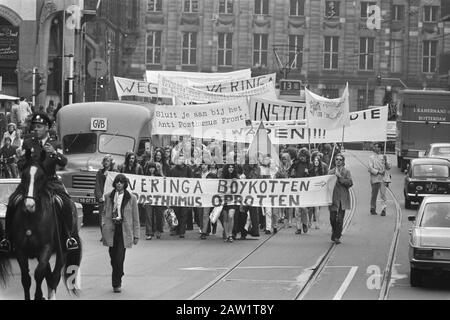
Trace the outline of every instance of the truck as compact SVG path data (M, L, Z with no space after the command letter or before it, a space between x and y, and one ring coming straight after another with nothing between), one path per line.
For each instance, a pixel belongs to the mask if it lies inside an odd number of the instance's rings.
M103 157L108 154L112 155L117 166L124 162L126 152L133 151L139 156L143 155L146 150L151 150L158 136L151 136L154 105L150 104L131 102L115 102L95 102L77 103L65 106L58 112L57 121L57 134L62 143L63 154L68 158L68 164L57 172L72 199L82 205L85 223L97 221L98 217L98 203L94 193L96 180L96 173L101 168ZM156 145L161 145L164 141L158 141Z
M422 157L424 156L431 143L444 142L450 142L450 91L434 90L413 90L408 89L400 91L397 107L397 136L395 146L395 150L397 158L397 165L402 171L406 170L411 159Z

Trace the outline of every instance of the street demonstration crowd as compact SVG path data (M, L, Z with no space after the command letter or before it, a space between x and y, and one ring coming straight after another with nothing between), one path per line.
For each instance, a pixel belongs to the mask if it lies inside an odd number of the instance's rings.
M278 163L268 155L259 155L257 164L239 164L236 153L232 151L226 155L226 164L217 164L211 160L211 145L205 146L203 150L194 150L193 154L203 153L203 157L198 158L185 155L180 147L181 143L171 147L157 147L153 152L146 152L141 158L132 152L128 152L123 163L118 165L114 161L112 156L108 155L103 158L102 167L97 173L96 180L95 195L100 204L100 212L103 212L104 197L103 192L107 172L112 171L128 174L154 176L215 179L219 178L230 179L301 178L331 174L335 174L341 177L344 170L344 161L338 145L322 144L316 145L311 149L304 145L291 146L285 145L280 146L280 158ZM244 239L248 236L259 237L261 231L266 234L277 233L280 224L286 221L289 228L296 226L295 234L307 233L312 228L319 229L320 207L298 208L271 208L249 207L241 205L226 205L222 208L212 208L166 207L147 204L138 204L141 219L145 218L146 239L161 238L167 220L171 236L178 236L184 239L186 230L194 230L194 223L199 227L200 239L207 239L207 235L216 234L218 221L222 224L223 230L222 237L225 242L233 242L239 235L239 239ZM333 230L332 241L338 242L341 235L343 215L345 209L350 209L350 198L341 192L333 192L333 203L330 207L331 219ZM172 211L178 222L177 226L171 226L169 216ZM348 171L349 185L351 187L351 178ZM223 209L211 215L212 211ZM217 222L213 217L218 216ZM342 219L337 218L342 215Z

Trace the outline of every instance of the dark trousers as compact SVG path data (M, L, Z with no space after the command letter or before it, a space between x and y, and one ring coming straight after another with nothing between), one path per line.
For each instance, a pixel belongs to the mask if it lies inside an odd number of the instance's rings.
M184 235L186 231L186 224L188 216L188 212L191 211L191 218L192 216L192 210L191 208L179 207L173 207L173 209L177 218L178 222L178 226L176 227L177 233L177 234L182 235Z
M381 183L382 182L378 182L376 183L372 183L371 186L371 199L370 206L371 210L376 210L376 206L378 193L380 191Z
M187 208L186 221L186 229L189 230L193 230L193 208Z
M145 205L146 215L146 234L147 236L151 235L153 236L155 232L163 233L163 207L159 206Z
M258 236L259 234L259 223L260 213L261 209L258 207L248 207L249 212L251 221L251 229L250 234L254 236Z
M340 239L340 238L342 234L344 217L346 211L342 209L341 204L338 211L330 211L330 221L332 229L332 240L336 239Z
M112 286L117 287L121 286L122 281L122 277L124 274L124 264L126 248L124 246L123 236L122 229L122 224L116 224L114 234L113 247L109 247L109 254L111 259L112 273Z
M237 233L241 233L241 236L245 237L248 233L246 229L245 231L245 225L247 221L247 212L245 209L247 208L244 208L244 211L240 211L236 212L235 217L235 227L233 231L233 235L236 235Z

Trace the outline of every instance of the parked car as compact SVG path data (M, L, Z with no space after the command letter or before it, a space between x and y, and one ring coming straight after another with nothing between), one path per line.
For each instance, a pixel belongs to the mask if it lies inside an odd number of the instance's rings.
M5 220L6 210L9 198L10 195L16 190L17 186L20 182L19 177L14 179L0 179L0 222L3 229L5 225ZM83 218L83 214L82 205L76 202L75 203L77 209L78 221L78 229L80 229L82 225Z
M450 143L432 143L427 151L426 150L425 156L429 157L438 158L443 158L449 160L450 160Z
M408 220L415 223L410 231L409 251L410 271L410 282L413 287L421 285L424 272L428 272L438 276L444 275L444 272L450 271L450 195L442 196L429 196L424 198L416 215L408 217Z
M412 159L409 167L406 173L404 183L404 189L405 209L411 209L411 201L420 202L426 195L445 194L450 194L450 180L449 176L450 168L450 161L438 158L418 158L416 159Z

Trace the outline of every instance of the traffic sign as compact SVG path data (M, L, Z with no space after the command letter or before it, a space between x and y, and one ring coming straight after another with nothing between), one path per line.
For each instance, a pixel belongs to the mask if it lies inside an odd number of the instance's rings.
M105 76L107 72L107 67L106 63L103 59L99 58L94 58L96 59L91 60L88 65L88 72L91 77L96 78Z
M301 90L301 86L302 82L299 80L291 80L281 79L280 82L280 94L285 95L293 95L300 96Z

